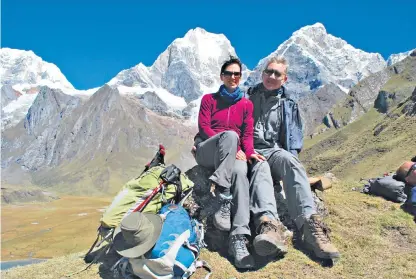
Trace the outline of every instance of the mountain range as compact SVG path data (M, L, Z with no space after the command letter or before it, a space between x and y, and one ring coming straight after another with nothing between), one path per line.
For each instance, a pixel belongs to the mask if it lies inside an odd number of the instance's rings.
M113 192L119 189L121 183L136 175L156 149L159 143L165 144L168 151L168 162L177 164L184 170L195 163L189 151L196 128L195 124L202 94L215 92L220 85L219 70L224 60L238 55L230 42L223 34L214 34L197 27L187 32L184 37L174 40L149 68L141 63L122 71L101 87L84 90L76 90L55 65L44 61L32 52L5 48L0 49L1 104L2 126L2 181L12 184L31 184L54 188L67 192L94 194ZM409 91L415 75L412 70L414 51L393 55L386 61L378 53L367 53L328 33L322 24L317 24L306 26L295 32L273 52L262 58L252 71L243 65L242 89L260 82L261 72L268 58L275 55L283 55L289 62L288 80L287 87L293 99L298 100L306 124L305 133L312 134L321 128L322 120L331 110L342 125L346 125L367 111L378 97L380 89L394 77L409 72ZM338 112L342 106L352 108L348 118ZM396 96L408 96L408 91L404 91Z

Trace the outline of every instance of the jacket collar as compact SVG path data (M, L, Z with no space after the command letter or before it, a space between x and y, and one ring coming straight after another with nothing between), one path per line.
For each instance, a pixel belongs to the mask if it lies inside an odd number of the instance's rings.
M266 99L271 96L280 96L280 98L290 98L290 97L285 87L283 86L282 85L279 89L272 91L267 90L264 86L263 83L261 83L254 87L260 91L258 92L262 92L262 93ZM276 93L277 90L277 95Z

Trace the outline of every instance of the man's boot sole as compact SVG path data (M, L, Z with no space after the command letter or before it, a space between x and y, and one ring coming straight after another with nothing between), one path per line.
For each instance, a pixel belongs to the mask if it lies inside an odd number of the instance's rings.
M330 259L335 260L340 258L340 254L339 252L335 252L331 253L332 252L326 252L322 251L319 249L315 249L315 247L311 244L305 241L304 242L304 247L315 254L315 256L321 259Z
M287 246L283 243L276 243L274 239L266 235L259 235L254 239L253 244L255 250L258 255L263 256L268 256L278 252L283 253L287 253Z

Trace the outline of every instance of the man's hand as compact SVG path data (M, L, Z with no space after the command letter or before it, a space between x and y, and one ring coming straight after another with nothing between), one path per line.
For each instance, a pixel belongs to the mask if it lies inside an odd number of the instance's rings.
M196 148L194 145L191 150L192 156L193 154L194 159L196 159Z
M238 160L247 161L247 159L245 153L241 150L239 150L236 155L236 159Z
M254 160L255 160L259 162L267 160L266 159L263 155L257 154L252 154L251 153L249 163L251 164L253 159Z

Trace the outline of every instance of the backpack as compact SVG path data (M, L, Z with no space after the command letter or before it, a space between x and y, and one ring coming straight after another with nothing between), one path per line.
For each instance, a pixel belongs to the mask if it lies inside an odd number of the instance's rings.
M364 193L371 194L383 197L391 201L396 202L402 203L406 201L407 197L405 193L405 183L394 179L392 175L373 179L369 179L363 190Z
M152 249L144 255L138 258L123 258L115 265L118 265L123 278L131 278L131 274L142 279L163 279L188 278L195 272L198 267L205 267L209 272L205 279L209 278L211 271L210 267L206 262L198 260L200 251L205 245L203 240L204 236L203 225L194 219L191 219L188 213L182 206L175 204L169 204L162 207L160 211L164 221L160 236L155 245Z
M102 226L106 228L114 228L118 226L123 218L130 213L152 194L153 190L160 184L160 176L165 169L170 167L173 165L166 167L163 165L158 165L150 168L138 177L127 182L113 200L111 204L103 214L100 221ZM164 191L155 195L144 209L143 212L150 212L157 213L162 207L162 206L170 201L179 199L182 197L178 197L177 186L172 183L165 186ZM180 174L181 191L185 193L193 187L193 182L184 174Z

